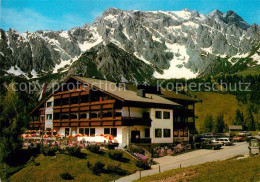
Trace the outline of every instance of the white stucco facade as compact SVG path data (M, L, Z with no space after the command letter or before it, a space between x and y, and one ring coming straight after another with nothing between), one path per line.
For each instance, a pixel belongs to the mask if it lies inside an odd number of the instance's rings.
M165 109L160 109L152 108L150 112L150 116L152 121L150 130L151 136L151 142L154 143L172 143L173 141L173 110ZM162 133L162 137L156 137L155 133L155 129L161 129ZM162 118L161 119L157 119L155 116L155 112L157 111L161 111L162 114ZM164 137L164 130L166 129L170 129L170 137ZM163 112L170 112L170 118L168 119L164 119L163 116Z
M45 129L50 128L48 129L53 129L53 111L54 97L52 97L46 101L45 106L45 119L46 117L45 122ZM48 108L47 103L48 103L50 102L52 103L50 108L49 106ZM50 119L46 116L51 115L51 119Z

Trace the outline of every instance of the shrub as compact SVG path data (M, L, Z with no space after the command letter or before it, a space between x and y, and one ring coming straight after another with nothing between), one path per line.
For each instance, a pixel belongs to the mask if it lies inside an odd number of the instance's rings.
M67 173L64 173L60 174L61 178L65 180L73 180L74 178L74 177L70 175L72 174Z
M119 164L116 165L110 164L107 165L107 172L111 173L120 174L118 175L123 175L127 174L127 171L122 169L121 166L120 162Z
M35 145L37 146L32 146L28 147L28 151L27 149L29 155L32 156L36 155L41 153L41 145L39 144Z
M131 153L136 153L145 154L145 150L139 147L135 146L130 146L129 149Z
M62 154L64 154L66 152L66 148L57 147L57 151L58 151Z
M99 153L100 147L101 146L95 145L87 145L86 149L94 153Z
M143 169L149 169L152 167L150 166L148 161L138 160L137 159L136 166Z
M93 169L91 169L94 174L99 174L103 172L104 172L104 168L105 164L99 161L97 162L96 162L92 168Z
M74 146L72 147L67 147L66 150L67 151L69 155L76 156L77 156L77 157L81 155L81 148L78 146Z
M109 156L110 158L115 160L122 161L123 157L123 152L121 151L116 151L114 152L109 152Z
M45 156L55 156L57 151L57 149L49 147L45 147L41 148L41 153Z
M89 169L91 169L92 166L88 160L87 163L88 164L86 164Z

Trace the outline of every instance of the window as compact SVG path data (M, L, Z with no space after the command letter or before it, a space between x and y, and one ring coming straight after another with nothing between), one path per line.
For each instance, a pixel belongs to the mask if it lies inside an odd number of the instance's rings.
M112 117L113 113L112 115L112 111L107 111L109 112L103 112L103 117Z
M76 97L71 97L71 104L78 104L79 103L79 99L77 95Z
M84 134L84 128L79 128L79 132L80 134Z
M68 114L62 114L62 119L69 119L69 118Z
M52 114L47 114L47 120L52 120Z
M55 99L54 102L54 106L60 106L61 102L61 100L59 99Z
M161 138L162 136L162 129L155 129L155 137L157 138Z
M160 111L155 111L155 115L156 119L161 119L162 117L162 112Z
M81 95L80 98L80 103L86 103L90 100L88 100L88 95Z
M70 128L65 128L65 136L69 135L70 133Z
M182 136L187 137L188 137L188 130L184 130L184 135Z
M91 118L98 118L99 116L99 114L97 113L91 113Z
M89 132L90 129L89 128L85 128L85 135L89 135L88 136L90 135Z
M62 105L69 105L69 98L63 98L62 101Z
M59 120L60 118L60 113L54 113L54 117L53 115L54 120Z
M104 128L104 134L110 134L110 128Z
M193 121L194 123L194 118L192 117L188 117L188 122L192 123Z
M80 119L86 119L87 118L87 114L85 113L81 113L80 115Z
M112 136L117 137L117 128L111 128L111 135L114 135Z
M174 130L173 133L174 138L175 137L179 137L179 130Z
M149 138L150 136L150 128L145 128L145 137Z
M52 102L47 102L46 106L47 104L47 107L52 107Z
M78 119L77 116L78 118L78 114L76 113L71 113L70 118L73 119Z
M114 136L115 137L117 137L117 128L104 128L104 134L110 134Z
M179 130L180 137L184 137L184 131L183 130Z
M166 111L164 111L163 114L163 119L170 119L170 112Z
M181 117L179 116L175 118L175 122L181 122Z
M121 117L122 115L122 113L120 112L116 112L115 115L115 117Z
M164 138L171 137L171 130L169 129L164 129L163 134Z
M147 118L145 119L150 118L150 113L148 112L144 112L143 114L143 118Z
M95 128L90 128L90 136L95 136Z

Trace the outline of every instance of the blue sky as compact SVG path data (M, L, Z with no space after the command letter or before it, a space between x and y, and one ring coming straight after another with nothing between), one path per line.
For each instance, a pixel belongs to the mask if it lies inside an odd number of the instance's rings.
M250 24L255 23L260 24L260 0L142 0L69 0L1 0L1 18L0 27L5 30L13 28L21 32L29 31L32 32L38 30L67 30L73 27L81 26L86 23L92 23L96 16L101 16L104 10L110 7L114 7L126 10L165 10L170 11L181 10L185 8L192 10L196 9L200 13L207 14L213 10L217 9L223 12L230 10L234 11L241 16L244 20Z

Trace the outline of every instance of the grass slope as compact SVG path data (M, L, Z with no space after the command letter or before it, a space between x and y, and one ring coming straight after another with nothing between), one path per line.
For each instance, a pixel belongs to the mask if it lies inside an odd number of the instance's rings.
M213 162L202 164L185 168L177 169L166 171L160 174L145 177L137 181L189 181L193 182L198 181L196 182L216 181L220 182L225 181L241 182L242 181L252 181L252 182L260 180L260 155L254 157L238 160L234 159L234 158L223 161Z
M235 117L235 113L237 108L242 109L243 105L237 101L236 97L233 95L228 94L224 94L209 92L198 92L193 94L197 96L197 98L202 100L202 102L197 103L195 106L195 115L198 116L195 123L196 123L196 127L200 132L201 130L206 117L208 114L212 114L214 120L216 117L219 113L223 113L224 115L224 119L225 123L230 124L231 124L234 117Z
M128 162L121 162L113 160L108 157L108 153L106 152L102 155L89 152L90 151L83 150L82 152L87 156L84 158L79 158L64 154L57 154L56 156L52 157L40 155L34 160L40 163L40 166L35 166L32 162L28 162L24 168L10 177L10 181L15 182L35 182L33 181L42 182L49 182L47 181L55 182L59 182L64 181L60 176L61 173L67 172L71 174L75 179L70 181L82 182L89 181L112 181L119 178L120 176L115 174L111 174L101 173L100 176L92 174L86 165L88 160L92 165L99 160L105 164L116 164L120 163L122 169L127 170L129 174L136 172L139 168L135 167L135 162L128 154L124 153L124 157L126 158Z

